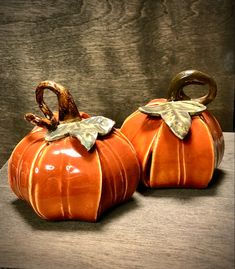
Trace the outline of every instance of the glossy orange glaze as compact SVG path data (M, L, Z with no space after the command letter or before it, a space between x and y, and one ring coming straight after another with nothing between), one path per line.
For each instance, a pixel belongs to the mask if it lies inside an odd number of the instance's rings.
M43 218L51 220L78 219L86 221L96 221L108 209L129 199L135 190L139 182L140 170L135 151L129 141L116 129L108 135L100 138L96 141L96 145L88 152L76 138L68 137L52 142L45 142L44 137L47 130L45 128L35 127L15 148L9 160L9 182L12 189L18 197L29 202L37 214ZM82 118L87 118L86 114L81 113Z
M197 116L193 116L191 128L184 140L178 139L160 117L152 117L137 111L135 112L126 119L121 128L121 132L126 135L133 145L137 153L142 170L142 181L145 186L150 187L188 187L203 188L207 186L211 179L215 168L218 166L222 159L224 150L224 143L222 131L216 119L206 110L206 111ZM166 102L166 99L156 99L151 101L148 105L153 105L157 102Z

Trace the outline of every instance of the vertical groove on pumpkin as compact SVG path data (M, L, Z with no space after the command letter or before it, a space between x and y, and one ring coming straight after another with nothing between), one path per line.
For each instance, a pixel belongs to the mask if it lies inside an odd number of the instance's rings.
M216 154L216 158L215 167L218 167L222 160L224 152L224 141L222 131L220 126L218 122L214 116L207 111L206 111L202 113L201 118L208 126L210 130L212 136L215 143Z
M22 195L20 185L22 168L23 158L24 154L33 143L35 143L35 141L33 141L33 142L27 145L21 153L16 166L17 167L16 174L16 179L15 186L19 195L18 197L24 200L26 198ZM28 139L26 138L22 140L22 143L26 140Z
M181 180L181 169L180 169L181 167L180 162L181 164L180 152L181 154L180 147L180 142L178 139L177 144L177 157L178 171L177 175L178 175L177 185L180 186Z
M112 204L116 203L117 199L117 194L115 182L115 177L113 173L113 171L111 168L110 171L112 175L112 180L110 180L110 181L112 188ZM103 143L106 147L106 151L109 151L109 159L111 155L112 156L113 162L114 164L115 162L115 158L114 158L112 150L105 144L107 143Z
M38 182L32 178L32 181L35 181L35 184L32 186L31 193L33 193L32 198L33 199L32 202L34 203L37 210L36 212L39 212L45 219L49 219L47 215L46 217L43 213L42 215L41 208L42 208L40 199L38 193L40 192L40 188L41 186L40 181ZM41 171L43 163L44 156L46 156L49 149L50 145L49 145L45 142L44 141L45 148L43 147L41 151L38 152L37 157L35 160L34 168L36 163L37 163L39 173Z
M107 148L106 147L102 142L102 146L99 145L101 145L99 140L96 142L97 146L97 151L99 155L99 158L102 171L102 183L101 200L100 204L102 204L99 210L99 214L103 214L101 213L106 210L105 206L107 207L104 202L104 197L102 197L106 194L104 192L104 188L106 188L108 189L107 193L109 194L108 206L109 208L110 204L114 204L115 203L114 196L114 177L112 173L112 168L110 168L110 163L114 163L111 161L113 160L109 158L103 153L107 151L108 150L102 150L103 147ZM101 150L100 148L101 146ZM107 175L108 173L108 177Z
M179 169L180 167L178 161L178 155L177 142L180 140L175 136L174 136L168 126L162 121L161 127L159 130L159 135L153 146L153 158L151 170L151 177L153 180L150 187L167 187L174 186L176 187L179 180L179 176L180 174Z
M186 185L189 187L203 188L207 186L211 179L214 171L214 156L215 158L214 150L214 146L213 139L210 133L209 129L207 125L199 116L195 116L191 126L192 130L190 136L185 139L184 143L185 149L184 151L187 158L186 167L186 171L190 177L187 179L188 181ZM200 172L198 175L198 171Z
M29 199L30 203L37 214L43 218L46 219L46 217L41 213L39 209L38 194L38 186L34 185L36 184L33 185L33 176L35 165L36 162L38 157L43 150L47 145L46 143L43 143L39 148L34 156L34 158L31 164L29 176L28 184L28 191ZM40 166L39 164L38 166ZM41 158L40 159L41 161ZM40 168L39 169L40 171Z
M182 163L183 168L182 170L183 172L182 179L183 177L182 184L184 186L188 183L186 182L187 178L187 173L186 169L185 156L184 145L184 141L181 142L182 146Z
M19 186L20 184L19 185L20 178L20 174L21 170L19 169L19 165L22 160L23 156L22 152L19 159L18 159L16 164L13 164L13 155L15 155L18 149L16 146L11 155L11 157L9 161L9 165L12 161L11 167L9 169L9 173L13 173L12 172L11 170L13 165L15 166L15 179L14 183L11 176L10 179L10 184L12 188L12 189L19 198L24 200L25 199L21 193ZM25 138L21 140L17 146L21 145L26 140L26 136ZM26 149L28 148L24 148L23 153ZM29 147L31 145L30 143Z
M185 160L184 145L184 141L182 141L178 139L177 142L178 154L177 159L178 157L178 163L177 161L178 167L178 181L177 185L180 186L184 186L186 183L186 171Z
M144 158L146 159L144 166L143 164L142 172L143 170L142 175L143 173L142 178L145 184L145 186L150 187L150 174L152 162L152 146L147 152Z
M39 187L37 183L34 188L34 196L32 198L31 202L30 202L35 212L41 217L45 219L49 219L47 217L43 215L39 209L39 203L35 201L38 201L38 197Z
M69 203L68 199L69 195L69 182L68 184L69 178L68 173L66 173L66 169L64 157L64 155L63 153L60 159L60 166L59 164L60 170L60 177L58 180L58 185L60 181L60 187L61 191L60 196L61 194L61 212L62 216L64 219L69 218ZM61 148L65 149L67 144L67 142L70 138L71 137L67 137L63 139L62 138L63 143L61 146ZM66 162L68 165L69 161L69 155L66 155Z
M207 129L208 136L210 140L210 144L212 147L213 157L212 155L213 159L213 167L211 167L211 171L210 176L208 183L209 183L212 178L214 171L215 167L216 169L217 156L216 149L216 145L211 132L209 127L206 122L199 117L200 120L205 127L206 131Z
M99 176L100 174L99 178L100 184L99 183L100 188L99 191L99 195L98 202L96 208L96 212L95 221L100 217L100 213L103 211L100 211L102 206L101 202L102 192L102 185L103 175L102 170L101 163L97 149L94 149L96 156L99 169Z
M44 142L46 146L42 153L39 153L36 163L38 168L39 174L35 180L34 179L35 183L34 190L31 191L35 193L36 188L39 195L35 196L35 202L37 206L39 212L44 212L44 218L49 219L51 218L51 215L47 212L51 210L51 204L49 200L45 208L45 204L45 199L46 198L42 199L45 192L46 186L47 188L46 184L48 184L50 177L49 178L50 174L47 170L46 173L46 177L41 178L40 174L45 169L47 164L48 164L46 160L48 155L48 151L50 154L51 150L51 147L54 145L51 143ZM57 206L52 209L58 209L58 204L55 205ZM44 184L41 184L43 180ZM58 185L57 181L55 185ZM47 199L51 197L47 196ZM53 157L51 161L54 160Z
M67 167L70 163L71 156L69 155L67 155L68 159L66 161L67 164L65 167L66 178L65 185L66 183L66 194L65 192L66 198L66 204L67 202L66 207L67 217L70 219L74 218L73 217L71 210L71 203L69 198L70 196L70 191L69 193L70 187L70 182L71 182L70 178L70 174L66 172L67 171ZM70 144L71 143L70 141L71 137L69 136L63 139L68 140L69 140Z
M141 172L141 168L138 157L137 158L137 153L133 145L125 135L119 131L114 130L114 133L118 135L121 138L119 139L124 139L129 146L133 154L133 156L135 159L136 163L138 167L138 182L137 186L138 185L140 180ZM127 193L127 192L129 184L128 184L127 184L126 188L126 195ZM128 183L128 174L127 176L126 174L127 178L127 182ZM136 185L136 189L137 187Z
M120 171L120 182L122 183L121 186L122 186L121 189L122 190L121 192L117 191L117 187L115 183L117 181L115 180L114 179L115 191L115 203L120 203L118 202L122 201L124 185L125 184L124 181L123 171L124 169L119 157L117 153L115 152L114 147L112 147L111 143L108 142L108 140L104 140L103 143L107 146L114 157L115 162L116 161L118 169L117 171ZM118 197L117 193L120 193L120 196Z
M24 154L26 151L31 145L32 144L28 145L22 153L18 163L17 168L18 172L17 170L16 181L16 185L19 195L19 196L21 199L25 199L22 194L21 191L21 187L20 187L22 168L23 158Z
M133 145L130 141L121 131L116 131L114 128L113 132L114 134L121 138L125 140L128 145L129 145L132 150L132 151L136 157L137 162L138 160L138 158L137 158L135 149Z
M11 156L8 161L8 183L9 183L12 190L19 198L19 194L17 189L16 191L16 181L17 179L15 175L14 177L14 172L12 172L17 170L17 168L14 164L12 160L12 156ZM16 172L15 173L16 175Z
M141 113L138 110L128 117L121 128L121 132L125 135L135 148L135 152L141 169L142 182L147 186L150 184L149 175L147 180L146 175L146 171L150 169L151 165L148 165L149 169L146 170L146 165L149 161L149 154L156 135L156 133L159 129L161 124L161 120L157 121L145 114ZM143 137L142 133L147 131L147 135L148 139ZM139 138L143 138L140 144ZM132 123L136 127L134 128L132 127Z
M121 176L123 180L122 181L122 193L121 198L122 196L121 200L124 201L126 199L128 186L128 175L126 173L125 165L123 163L122 159L120 158L118 153L114 151L114 154L117 159L118 159L120 167L121 167ZM122 144L123 142L120 137L116 134L115 133L116 138L118 138L121 142ZM107 141L108 143L108 140Z
M21 192L21 183L22 166L25 153L27 152L32 145L40 141L41 139L42 138L34 140L30 143L25 145L23 151L19 154L21 154L17 164L16 166L17 168L17 176L16 174L17 182L17 187L19 191L20 196L19 197L24 200L27 200L28 197L24 197L22 193ZM29 136L26 136L22 141L23 144L28 138L29 140Z
M152 147L152 152L153 156L150 171L150 187L154 187L158 185L158 181L157 174L155 176L153 173L153 168L155 165L155 160L157 157L157 147L159 142L160 136L161 136L164 124L165 123L161 120L162 122L156 134L153 139L153 143L151 143Z
M221 131L221 135L218 140L218 145L219 151L218 149L219 155L218 160L217 162L217 166L216 166L217 168L220 164L222 160L224 153L224 146L225 148L224 143L224 138L222 133Z
M141 164L142 166L142 175L144 183L149 187L151 178L150 180L151 172L150 174L152 164L152 160L153 148L158 135L159 131L161 127L161 124L158 130L156 130L156 132L149 144L149 146L144 156L143 161Z
M214 137L213 132L210 127L211 127L210 124L210 122L207 122L206 118L205 117L205 113L203 113L199 116L203 123L205 123L208 127L210 131L210 133L212 137L213 142L214 156L214 167L217 167L219 153L218 150L218 146L217 137Z

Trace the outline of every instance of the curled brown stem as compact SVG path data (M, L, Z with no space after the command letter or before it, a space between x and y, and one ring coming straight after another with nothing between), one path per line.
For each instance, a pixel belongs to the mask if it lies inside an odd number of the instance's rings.
M61 85L52 81L43 81L37 86L36 91L36 100L38 104L40 109L46 117L42 118L31 113L26 114L25 117L26 120L36 125L41 127L45 127L49 130L55 130L59 122L75 120L81 120L81 117L76 105L71 95L68 90ZM58 121L55 116L44 101L43 96L45 88L50 90L57 95L58 103Z
M187 70L179 73L173 78L170 84L168 95L168 100L170 101L189 100L193 100L205 105L211 103L209 102L213 101L217 93L217 86L215 80L210 76L200 71L196 70ZM194 99L192 99L188 96L187 96L183 90L184 87L191 84L202 85L208 85L208 93L205 95L201 97Z

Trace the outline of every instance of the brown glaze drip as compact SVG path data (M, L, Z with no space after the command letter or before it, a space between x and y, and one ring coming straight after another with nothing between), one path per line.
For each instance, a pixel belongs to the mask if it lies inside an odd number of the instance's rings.
M60 121L64 121L77 120L81 120L81 117L76 105L69 91L61 85L52 81L43 81L37 86L36 91L36 100L38 104L41 111L42 111L46 118L42 118L31 113L27 113L25 116L26 120L38 126L47 128L49 130L55 130ZM55 116L44 101L43 96L45 88L50 90L57 95L58 103L58 110L59 114L58 116L58 121Z
M217 92L217 87L216 83L214 79L208 75L200 71L194 70L187 70L179 73L173 78L170 84L168 95L168 101L190 100L196 101L202 104L206 105L213 101L216 96ZM191 84L202 85L208 85L208 94L205 95L201 97L194 99L192 99L184 93L183 88L184 87Z

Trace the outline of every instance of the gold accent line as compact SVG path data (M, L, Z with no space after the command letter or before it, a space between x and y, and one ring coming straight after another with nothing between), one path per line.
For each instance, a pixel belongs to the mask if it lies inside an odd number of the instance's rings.
M65 220L65 214L63 200L63 167L64 157L63 159L64 154L60 154L61 158L60 156L60 161L59 165L60 163L59 169L60 167L60 176L57 181L57 182L60 187L60 193L58 194L61 196L57 198L60 198L60 207L62 216ZM66 139L65 139L60 140L63 141L63 145L59 145L61 146L59 147L63 149L66 148ZM67 199L67 197L64 198Z
M32 162L30 169L28 184L28 195L30 203L33 208L41 217L46 218L38 209L38 207L36 203L37 196L37 192L35 192L35 205L33 204L32 193L32 183L34 167L37 159L42 149L48 145L45 143L43 143L39 148L36 153Z
M95 215L96 220L97 220L99 216L101 205L102 207L101 203L102 191L102 184L103 176L101 164L99 156L97 149L94 150L97 157L98 167L99 167L100 179L100 186L99 193L100 195L98 199L98 203L96 209L97 207L96 216Z
M67 186L66 196L67 194L67 201L68 217L70 219L72 219L72 215L71 206L70 199L68 198L69 196L69 192L70 188L71 178L68 176L68 179L70 180L66 180L67 183L66 188ZM70 158L66 161L66 165L70 166L71 164L71 156L69 156ZM66 138L64 139L68 140L71 144L71 137L69 136ZM70 175L69 173L68 171L68 175L69 175ZM67 173L66 174L67 176Z
M45 218L43 219L48 219L40 212L36 203L36 199L38 202L38 191L39 187L37 183L35 186L35 195L34 193L35 197L35 206L34 206L32 201L30 201L31 205L40 217Z
M186 183L186 177L187 179L186 172L185 157L184 147L184 143L180 141L178 142L181 143L182 143L182 154L183 168L183 185L187 184Z
M178 174L178 179L177 184L179 187L180 183L181 170L180 167L181 167L180 164L180 141L177 141L177 162L178 166L177 164L178 172L177 170Z

